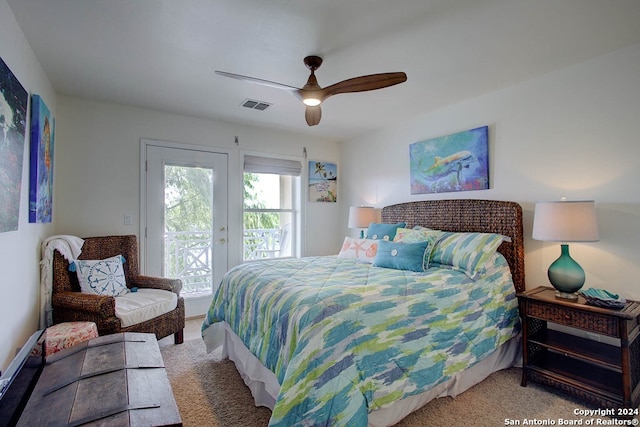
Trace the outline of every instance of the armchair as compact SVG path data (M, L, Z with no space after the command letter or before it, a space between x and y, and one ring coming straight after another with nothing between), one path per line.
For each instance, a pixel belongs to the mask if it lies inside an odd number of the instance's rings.
M184 299L180 295L182 284L181 280L140 275L138 271L138 253L137 238L134 234L123 236L84 237L84 244L78 259L93 260L104 259L122 254L126 261L123 265L127 288L150 288L161 289L173 292L178 295L176 308L149 320L123 327L120 320L116 315L116 301L114 297L95 295L80 292L80 287L76 273L69 271L69 262L56 250L53 257L52 315L54 324L73 321L90 321L96 323L100 335L122 332L131 332L154 333L158 339L174 334L175 344L183 343L183 331L185 324L185 316Z

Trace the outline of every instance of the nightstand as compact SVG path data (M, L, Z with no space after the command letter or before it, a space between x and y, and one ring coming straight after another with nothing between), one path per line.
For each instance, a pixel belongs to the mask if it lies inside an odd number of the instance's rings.
M566 392L589 401L601 408L638 408L640 401L640 302L628 301L624 308L617 310L587 305L585 299L581 297L576 301L556 298L554 289L549 287L540 287L517 294L523 324L522 334L523 342L523 367L522 386L526 386L529 380L556 387ZM548 327L550 323L564 326L558 328ZM598 341L599 336L610 337L602 342Z

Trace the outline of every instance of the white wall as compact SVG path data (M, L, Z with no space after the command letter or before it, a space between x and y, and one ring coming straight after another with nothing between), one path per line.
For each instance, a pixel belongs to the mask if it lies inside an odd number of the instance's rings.
M586 244L571 244L571 254L585 269L587 277L585 287L609 288L628 298L640 299L640 189L640 44L508 88L461 103L349 141L342 147L342 216L346 219L348 206L365 204L379 207L403 201L451 198L483 198L518 201L524 208L526 283L529 288L548 283L546 272L548 266L559 254L559 245L531 240L534 202L557 199L564 196L570 199L594 199L596 203L601 242ZM409 144L489 124L490 142L490 170L491 190L411 196L409 184Z
M165 113L137 108L60 96L58 106L58 131L56 139L56 202L54 208L57 233L83 236L113 234L137 234L140 238L139 225L140 169L140 142L142 138L217 148L230 153L229 179L229 238L235 235L241 239L241 218L242 176L239 151L246 150L256 152L303 157L303 147L307 147L308 159L339 162L339 148L337 143L288 133ZM334 238L327 238L326 230L335 230L339 225L340 203L305 203L307 227L305 235L306 247L303 254L312 255L336 253L341 242ZM230 245L230 265L238 264L241 252L241 245ZM124 213L132 214L135 222L130 226L124 226ZM234 144L236 135L240 145Z
M29 224L28 219L29 157L29 123L28 121L24 148L19 223L17 231L0 233L0 370L4 369L14 356L16 351L38 327L39 299L39 250L42 239L50 234L53 228L52 224ZM56 96L38 61L25 38L5 0L0 0L0 56L29 94L40 94L55 118L57 101Z

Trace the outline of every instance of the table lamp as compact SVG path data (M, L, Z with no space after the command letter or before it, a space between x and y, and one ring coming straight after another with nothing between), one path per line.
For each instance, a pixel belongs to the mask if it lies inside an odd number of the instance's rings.
M360 228L360 238L364 238L364 229L368 227L371 222L375 222L377 220L377 216L376 209L372 207L366 206L361 206L359 207L350 207L349 212L348 224L348 228Z
M594 201L555 201L536 203L535 208L532 237L536 240L557 242L561 242L561 256L548 267L548 279L556 290L556 296L561 298L575 300L577 296L576 292L582 288L585 280L585 274L583 269L569 254L569 247L568 242L594 242L599 240Z

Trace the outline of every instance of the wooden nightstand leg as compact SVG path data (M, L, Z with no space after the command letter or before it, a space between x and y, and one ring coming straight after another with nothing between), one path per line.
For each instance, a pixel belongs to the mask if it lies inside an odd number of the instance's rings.
M528 350L527 346L528 330L528 325L526 313L526 305L523 301L519 300L519 309L521 322L522 348L522 373L521 386L526 388L528 379L527 375L527 371L526 367L528 363Z
M621 354L623 375L622 380L624 406L627 408L637 408L640 400L640 392L639 388L640 374L638 371L638 360L640 360L640 355L638 354L640 334L637 324L630 332L627 327L627 322L620 324L621 348Z

